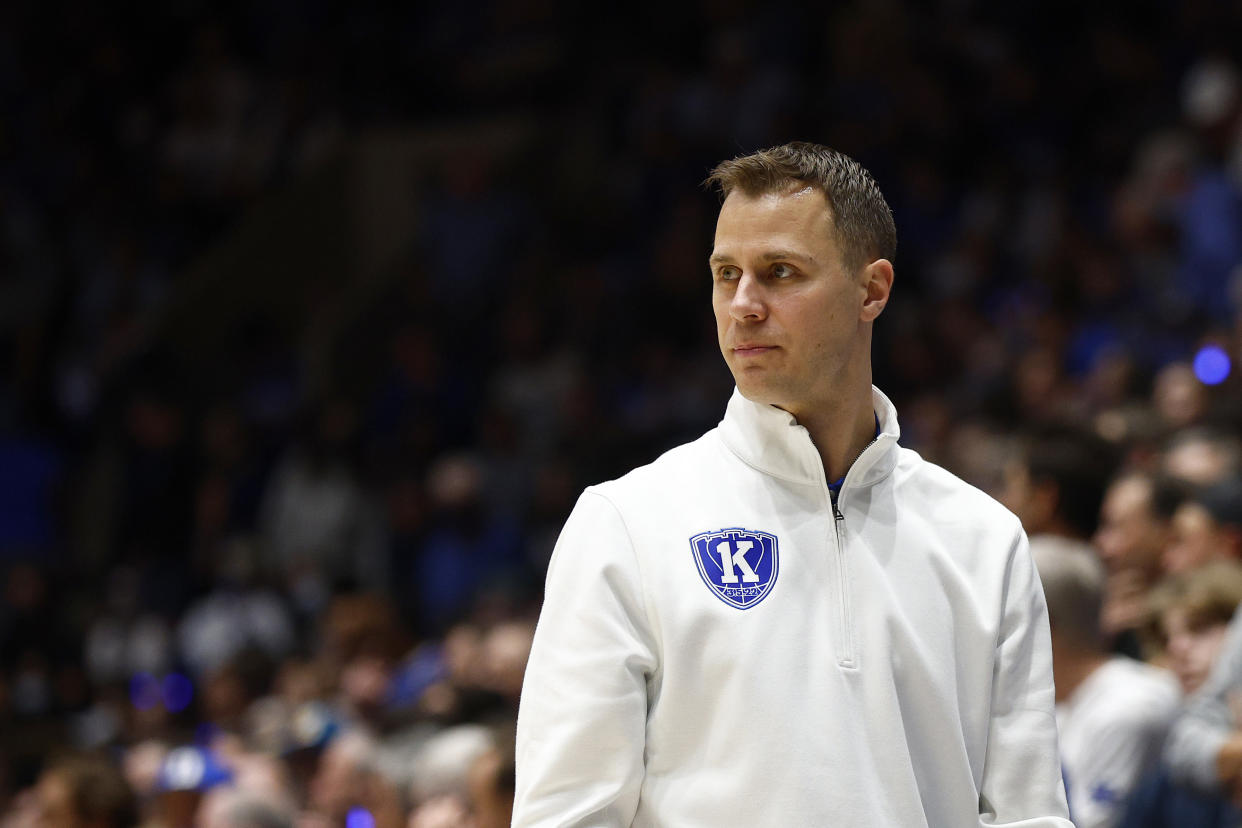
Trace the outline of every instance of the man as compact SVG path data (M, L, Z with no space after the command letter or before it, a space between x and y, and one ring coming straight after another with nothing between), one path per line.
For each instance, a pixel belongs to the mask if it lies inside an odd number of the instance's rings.
M1242 614L1235 611L1208 679L1190 699L1171 731L1165 753L1165 760L1174 781L1200 791L1217 793L1229 798L1238 806L1242 806Z
M1044 425L1031 430L1005 469L1005 485L999 497L1000 501L1017 515L1030 539L1043 535L1084 540L1089 539L1097 529L1102 499L1114 466L1113 452L1103 440L1092 433L1069 425Z
M1171 517L1183 493L1169 480L1142 471L1124 471L1107 488L1101 508L1099 528L1092 540L1108 573L1101 622L1114 650L1139 658L1142 653L1138 631L1146 621L1148 593L1163 574L1161 558L1169 537Z
M1098 623L1106 574L1092 547L1084 542L1050 535L1032 536L1030 546L1045 593L1051 626L1053 665L1056 682L1057 720L1063 768L1072 818L1077 828L1112 828L1120 823L1128 798L1146 772L1157 764L1163 740L1181 699L1177 680L1167 671L1126 657L1109 654Z
M518 727L515 826L1068 826L1058 764L1045 604L1020 525L1004 507L898 445L897 415L886 397L871 386L870 330L891 294L895 232L889 209L871 177L854 160L821 146L798 143L724 162L708 178L724 195L710 261L719 344L738 386L719 428L619 480L587 489L567 522L550 563L545 600L523 688Z
M1242 563L1236 560L1216 560L1167 577L1160 582L1152 592L1149 600L1151 624L1166 666L1178 679L1183 695L1188 697L1204 685L1223 647L1229 624L1242 600Z
M1242 558L1242 479L1234 477L1221 480L1204 488L1192 492L1178 505L1171 518L1168 542L1161 558L1166 573L1180 573L1203 566L1213 561L1237 561Z

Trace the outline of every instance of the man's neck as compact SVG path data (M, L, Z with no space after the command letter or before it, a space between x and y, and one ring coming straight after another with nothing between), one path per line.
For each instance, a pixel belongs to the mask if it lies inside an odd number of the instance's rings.
M820 455L826 479L829 483L843 478L863 450L876 438L876 421L869 381L865 387L865 394L858 393L843 395L841 404L801 415L795 415L799 423L807 429ZM842 428L847 422L850 427Z

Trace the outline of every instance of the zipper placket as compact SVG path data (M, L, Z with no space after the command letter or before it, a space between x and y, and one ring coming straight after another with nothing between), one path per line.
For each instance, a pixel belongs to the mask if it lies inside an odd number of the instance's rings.
M878 436L867 444L847 473L834 501L827 485L827 473L823 472L824 491L829 503L833 516L833 537L836 550L839 597L839 610L843 642L842 650L838 659L838 666L847 669L857 669L857 651L854 630L852 608L852 596L849 589L850 569L842 534L844 523L844 516L839 507L848 486L849 475L854 472L859 460L868 450L878 442Z
M857 667L850 591L848 587L849 581L849 566L841 533L844 517L839 510L837 503L832 501L831 492L825 487L833 515L833 538L836 554L839 598L838 602L842 645L837 664L842 668L853 669ZM838 492L838 501L842 493Z

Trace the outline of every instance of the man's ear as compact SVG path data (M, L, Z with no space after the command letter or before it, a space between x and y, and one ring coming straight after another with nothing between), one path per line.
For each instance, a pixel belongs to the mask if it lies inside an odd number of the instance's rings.
M867 322L874 321L880 314L886 305L890 295L894 277L894 270L891 262L887 259L882 258L873 261L864 268L862 279L862 285L866 291L861 312L861 320Z

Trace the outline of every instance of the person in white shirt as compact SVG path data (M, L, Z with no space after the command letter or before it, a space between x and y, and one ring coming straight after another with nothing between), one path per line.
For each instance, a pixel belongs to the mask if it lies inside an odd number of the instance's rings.
M522 690L517 736L514 826L904 826L1069 828L1057 752L1048 625L1044 601L1020 522L994 500L900 446L895 408L871 383L870 333L892 290L895 231L890 210L873 179L856 161L823 146L796 142L722 163L708 179L724 196L709 263L720 348L737 384L720 427L615 481L586 489L564 528L550 562L544 602Z
M1048 535L1031 537L1031 549L1046 595L1051 627L1054 678L1056 682L1057 718L1063 768L1072 819L1078 828L1111 828L1121 821L1128 797L1146 773L1158 763L1165 737L1182 699L1176 677L1168 671L1129 658L1109 654L1099 620L1107 574L1090 544Z

